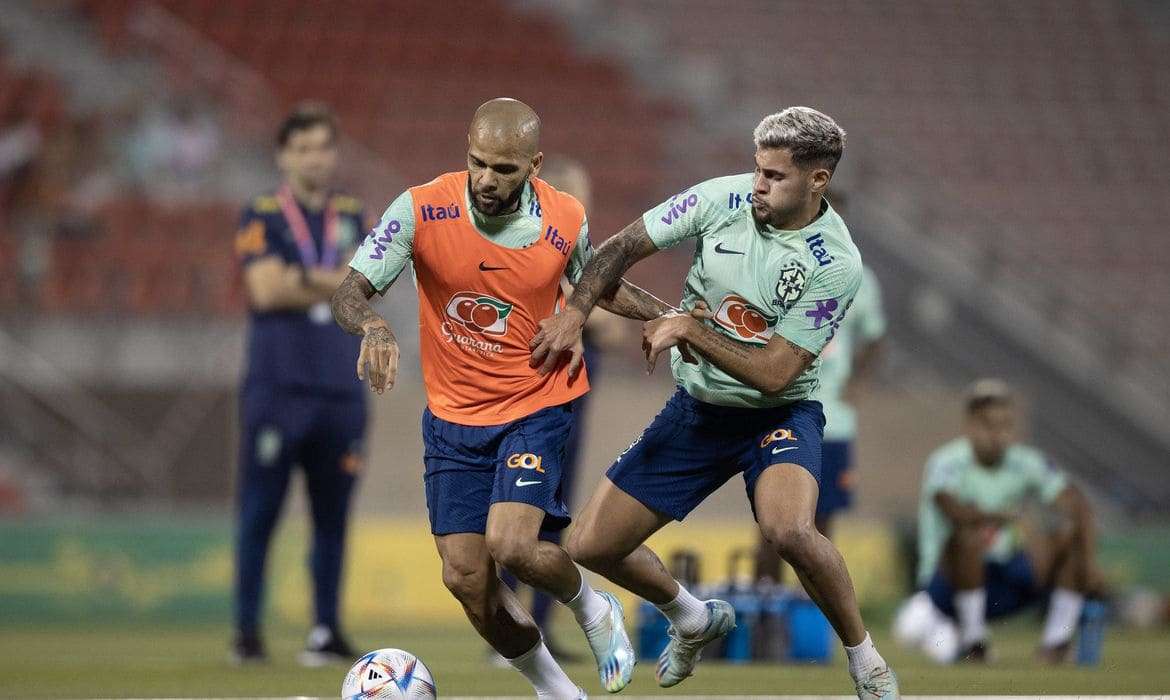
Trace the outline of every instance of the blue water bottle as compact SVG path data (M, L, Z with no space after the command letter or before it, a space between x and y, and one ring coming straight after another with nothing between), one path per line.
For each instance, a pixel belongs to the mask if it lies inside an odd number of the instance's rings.
M642 601L638 608L637 636L638 644L638 658L643 660L652 659L656 660L669 641L668 634L669 621L654 605L646 601Z
M1106 623L1107 607L1103 601L1093 599L1085 600L1079 623L1076 663L1080 665L1091 666L1099 664L1102 651L1104 631Z

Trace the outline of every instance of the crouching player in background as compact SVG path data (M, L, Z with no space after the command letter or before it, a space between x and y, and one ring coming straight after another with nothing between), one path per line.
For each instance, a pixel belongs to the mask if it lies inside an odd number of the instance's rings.
M939 661L948 662L959 659L980 662L989 661L989 638L986 620L1008 616L1038 602L1049 591L1049 606L1037 656L1048 663L1061 663L1067 656L1086 596L1101 592L1101 576L1095 562L1095 536L1092 512L1085 497L1039 450L1016 442L1018 415L1016 402L1007 384L997 380L982 380L971 386L966 401L965 435L937 449L927 461L921 494L918 531L920 591L903 607L895 622L895 635L904 643L918 646ZM1024 548L1016 522L1022 505L1032 496L1064 517L1060 528Z

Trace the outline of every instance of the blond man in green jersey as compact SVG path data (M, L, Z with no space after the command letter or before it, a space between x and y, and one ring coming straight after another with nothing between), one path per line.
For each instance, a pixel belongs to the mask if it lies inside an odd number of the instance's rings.
M692 673L702 648L734 627L734 610L723 600L700 601L672 578L644 540L672 520L680 520L735 473L743 473L750 503L764 538L791 564L812 598L820 605L845 645L858 697L867 700L898 698L897 680L870 640L859 613L851 580L839 551L814 528L824 419L820 404L810 398L818 383L819 355L843 321L861 282L862 261L845 225L823 196L844 148L845 133L830 117L807 107L792 107L765 118L755 130L755 172L712 179L670 198L608 240L587 265L565 310L544 320L532 343L534 362L551 371L560 353L573 347L593 306L614 291L622 274L638 260L692 238L697 249L684 285L683 309L709 308L708 319L677 311L646 322L642 342L651 372L658 355L669 348L678 389L661 413L617 461L580 516L567 547L575 560L657 605L671 622L670 641L659 660L655 676L662 687L674 686ZM686 347L700 356L695 364L682 360Z

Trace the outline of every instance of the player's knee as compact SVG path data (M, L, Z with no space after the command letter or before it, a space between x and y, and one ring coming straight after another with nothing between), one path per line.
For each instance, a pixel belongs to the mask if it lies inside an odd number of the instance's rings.
M484 596L486 592L489 572L479 563L474 564L465 562L447 560L443 562L442 573L443 583L456 599L465 604L471 604Z
M522 574L527 569L530 558L536 550L536 541L509 533L494 533L489 531L486 541L488 549L494 561L518 575Z
M761 523L760 528L763 536L782 557L791 561L800 559L815 544L815 539L819 535L813 523L779 519Z

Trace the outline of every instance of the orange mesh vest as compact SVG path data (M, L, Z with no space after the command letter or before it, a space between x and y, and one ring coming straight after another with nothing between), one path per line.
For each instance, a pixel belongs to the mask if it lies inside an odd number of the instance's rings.
M486 239L475 227L466 208L467 171L445 174L424 185L411 188L416 222L412 253L419 298L421 363L429 407L438 418L463 425L496 425L521 418L546 407L563 404L587 392L590 386L583 370L570 385L566 362L556 371L542 377L529 364L531 353L529 346L541 320L563 305L560 282L584 219L584 209L578 201L535 178L531 181L541 210L541 237L532 245L522 249L505 248Z

